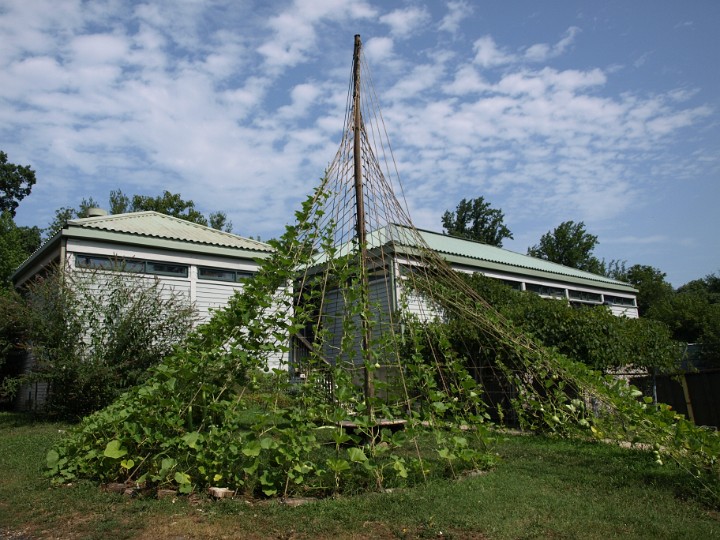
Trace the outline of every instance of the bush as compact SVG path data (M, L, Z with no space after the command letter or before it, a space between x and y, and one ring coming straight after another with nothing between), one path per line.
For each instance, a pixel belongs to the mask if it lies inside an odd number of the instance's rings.
M107 405L126 389L144 381L148 367L156 364L187 336L195 320L195 309L186 297L164 287L157 279L117 272L62 272L55 270L29 285L24 295L24 315L21 344L32 357L32 371L13 380L15 387L35 381L49 382L50 390L45 410L50 416L76 420Z
M468 277L471 284L499 313L524 332L531 335L546 347L554 348L566 356L581 362L594 369L605 372L628 366L645 369L671 370L677 366L682 356L681 344L672 340L668 327L657 321L646 319L633 319L615 316L604 306L574 308L561 301L544 299L531 293L516 291L496 280L479 275ZM488 352L491 348L489 343L483 343L483 336L476 336L476 343L471 350ZM458 335L462 335L467 349L467 338L462 330L463 321L458 319L451 322Z

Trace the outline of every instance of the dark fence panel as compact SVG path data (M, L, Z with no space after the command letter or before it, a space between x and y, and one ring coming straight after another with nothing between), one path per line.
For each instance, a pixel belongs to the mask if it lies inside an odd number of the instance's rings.
M690 402L693 412L695 423L700 425L720 427L720 370L697 373L689 373L685 376ZM673 377L663 375L656 377L657 400L672 406L674 410L689 417L684 390L679 376ZM652 388L653 382L651 376L631 378L631 382L647 395L653 395Z

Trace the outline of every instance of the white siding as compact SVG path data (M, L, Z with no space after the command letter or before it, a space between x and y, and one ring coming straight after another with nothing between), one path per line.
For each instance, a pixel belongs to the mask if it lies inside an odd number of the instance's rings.
M236 291L241 291L243 287L243 283L235 283L205 280L198 280L195 285L196 289L195 304L198 311L198 314L202 321L209 320L212 310L224 307Z

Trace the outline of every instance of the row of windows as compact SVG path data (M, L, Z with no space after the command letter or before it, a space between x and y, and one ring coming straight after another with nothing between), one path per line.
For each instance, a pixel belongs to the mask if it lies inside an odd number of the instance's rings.
M180 277L187 278L189 274L189 265L173 263L152 261L132 258L112 257L92 255L83 255L77 254L75 258L76 267L116 271ZM198 279L231 282L239 282L253 277L253 272L204 267L198 267Z
M188 277L189 266L180 264L150 261L132 258L111 257L92 255L76 255L76 266L82 268L87 268L126 272L183 277Z
M543 296L563 299L568 298L570 302L583 303L601 304L630 307L636 307L635 299L631 297L624 297L599 293L569 289L561 287L531 283L524 283L524 290ZM506 285L516 290L523 290L523 282L510 279L497 278ZM422 267L401 265L401 275L407 275L413 272L418 272L422 270Z

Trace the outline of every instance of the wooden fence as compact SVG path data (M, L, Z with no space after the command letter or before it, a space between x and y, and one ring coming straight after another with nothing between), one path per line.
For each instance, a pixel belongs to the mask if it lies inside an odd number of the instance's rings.
M673 409L684 415L698 425L720 427L720 369L699 372L673 376L661 375L655 376L655 386L657 394L657 401L671 405ZM630 378L630 382L649 396L653 396L653 376L648 376Z

